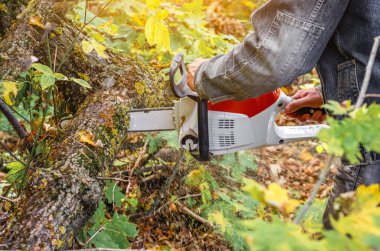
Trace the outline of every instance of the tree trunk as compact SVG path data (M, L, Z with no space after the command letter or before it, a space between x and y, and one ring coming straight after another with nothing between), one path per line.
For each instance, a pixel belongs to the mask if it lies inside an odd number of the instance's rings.
M69 58L63 66L62 71L66 76L75 76L79 73L87 74L93 87L89 94L74 84L63 84L60 89L70 101L77 111L73 120L61 130L52 144L48 157L41 165L41 160L32 162L27 178L27 185L16 202L9 211L5 221L0 230L0 241L7 249L64 249L70 246L76 231L82 227L94 212L101 197L102 183L95 178L111 164L117 151L126 138L128 126L128 109L161 106L168 106L173 98L170 89L151 71L128 58L123 58L108 51L109 58L105 59L99 57L94 53L87 55L81 51L80 46L76 45ZM43 63L47 64L46 37L48 30L29 24L30 17L37 15L43 19L45 25L48 21L54 29L49 36L49 42L53 52L57 48L57 63L61 61L80 29L65 19L64 15L73 2L61 0L32 0L16 22L8 30L0 44L0 53L1 57L0 72L4 79L17 79L18 74L30 66L30 57L35 56ZM93 135L93 141L97 146L82 142L81 135ZM143 94L139 95L135 87L136 82L143 83L146 88ZM78 38L79 43L86 36L82 33Z

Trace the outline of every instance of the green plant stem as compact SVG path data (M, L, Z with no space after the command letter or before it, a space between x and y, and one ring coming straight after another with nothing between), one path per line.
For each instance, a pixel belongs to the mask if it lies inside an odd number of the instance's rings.
M320 173L319 178L317 182L314 186L312 192L301 211L297 216L294 221L295 224L300 224L302 221L304 217L310 208L322 184L326 179L329 172L331 168L334 157L333 155L329 155L328 161L325 167Z
M51 69L53 69L53 65L51 52L50 45L49 37L48 35L46 40L48 55L49 65ZM52 92L53 108L55 121L58 126L58 121L56 108L55 99L55 89L53 89Z
M29 155L28 159L26 163L26 171L23 178L22 184L24 184L28 172L32 161L35 154L35 151L37 146L38 140L41 134L43 129L43 125L47 115L49 100L50 102L50 98L52 91L52 90L50 87L48 94L47 93L46 105L44 109L43 114L42 120L39 126L39 128L36 136L34 139L31 151Z

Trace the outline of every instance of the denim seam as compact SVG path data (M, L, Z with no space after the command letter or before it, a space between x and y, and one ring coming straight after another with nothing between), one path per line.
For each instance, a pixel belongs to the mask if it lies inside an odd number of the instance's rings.
M324 0L319 0L316 4L309 18L309 21L314 22L321 9L323 4L326 1Z
M345 52L343 50L341 46L339 31L339 29L336 29L335 36L335 41L337 49L346 60L349 60L349 58Z

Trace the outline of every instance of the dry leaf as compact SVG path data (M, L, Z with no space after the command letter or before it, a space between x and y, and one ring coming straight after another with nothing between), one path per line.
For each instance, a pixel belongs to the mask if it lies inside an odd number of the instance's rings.
M87 131L81 131L78 133L79 137L79 141L83 143L86 143L92 146L96 147L97 145L94 141L94 136L91 132Z
M302 151L299 156L302 161L307 162L311 161L313 158L312 154L307 150L305 149L303 150Z
M44 24L41 22L43 22L42 17L38 16L32 16L29 21L29 24L32 25L37 26L43 29L45 28Z

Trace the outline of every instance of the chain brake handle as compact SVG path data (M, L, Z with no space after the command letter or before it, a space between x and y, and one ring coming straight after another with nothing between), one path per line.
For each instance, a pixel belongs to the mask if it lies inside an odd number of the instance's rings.
M210 161L209 148L209 143L208 120L208 100L199 98L198 94L190 89L187 83L187 72L184 61L184 56L182 53L178 53L173 59L170 68L170 85L173 93L176 97L181 98L187 97L197 102L198 112L198 138L199 154L193 155L197 160L202 161ZM181 76L180 80L177 85L175 81L175 77L179 69Z
M194 100L194 101L198 101L198 94L190 89L190 88L187 84L187 76L188 74L185 65L184 60L184 56L182 53L178 53L173 59L173 60L170 67L170 85L173 92L176 97L181 98L188 97ZM181 76L180 80L177 84L175 78L178 71L179 69Z

